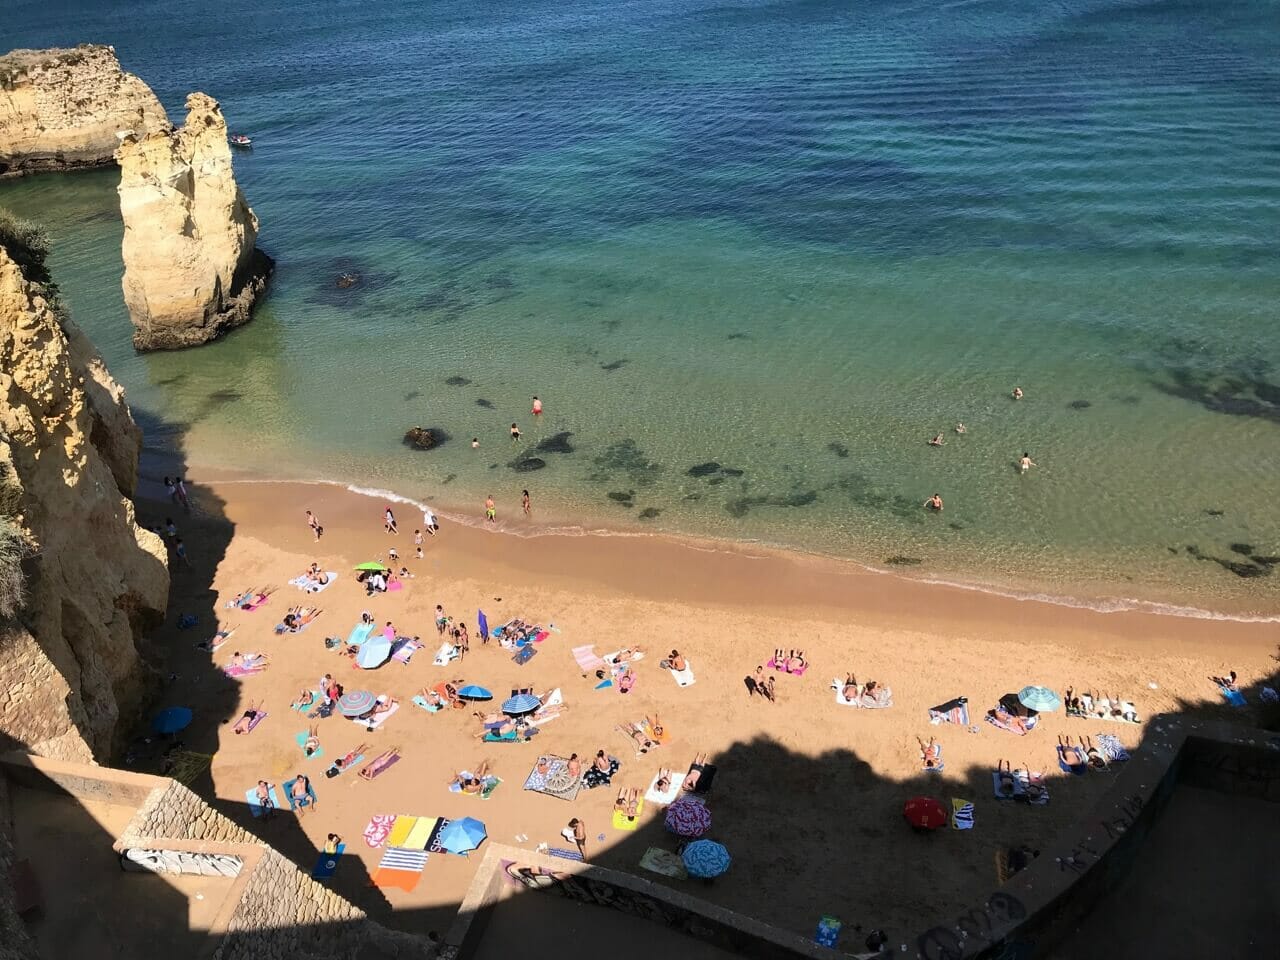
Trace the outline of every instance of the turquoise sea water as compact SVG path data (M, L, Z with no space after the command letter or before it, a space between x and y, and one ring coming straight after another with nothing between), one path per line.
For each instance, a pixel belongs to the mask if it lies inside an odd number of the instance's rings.
M147 419L163 418L199 462L390 489L474 516L488 491L513 523L521 487L531 489L540 518L562 525L681 532L789 545L927 576L1075 596L1136 597L1233 613L1280 613L1280 522L1273 503L1280 466L1280 23L1274 2L699 2L291 3L251 0L187 4L10 1L0 43L17 47L109 41L179 120L186 92L205 89L256 145L236 158L239 181L263 223L261 243L280 262L270 298L251 325L216 345L178 354L135 356L122 300L114 172L37 178L0 185L0 204L46 222L57 240L54 268L73 310ZM444 428L453 439L429 454L405 450L399 438L413 424ZM517 450L546 461L543 470L516 472ZM363 275L355 291L333 285L344 269ZM920 506L936 490L946 499L941 517ZM1025 477L1012 466L1024 450L1039 464ZM532 394L547 403L541 423L528 414ZM506 436L513 419L526 433L518 449ZM530 449L566 431L550 452Z

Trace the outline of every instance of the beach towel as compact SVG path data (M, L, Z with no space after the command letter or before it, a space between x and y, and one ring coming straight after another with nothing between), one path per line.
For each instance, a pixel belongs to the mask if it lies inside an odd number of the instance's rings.
M1097 735L1097 744L1102 753L1109 761L1118 762L1126 761L1131 758L1129 753L1115 735L1103 733Z
M703 765L694 763L690 765L689 769L682 781L688 777L695 769L700 771L700 775L692 791L685 791L698 795L705 795L710 792L717 772L717 765L708 763Z
M853 700L846 699L843 692L843 684L838 678L832 680L832 687L835 693L836 702L841 705L865 709L886 709L893 706L892 691L887 687L878 686L871 694L864 693L859 697Z
M601 655L605 662L611 665L618 665L619 661L616 659L623 650L617 650L612 653ZM622 662L623 664L635 662L644 659L646 653L633 651L628 659Z
M358 647L365 642L374 629L375 624L361 621L350 632L346 643L350 646Z
M397 815L394 820L386 841L389 848L405 846L407 840L410 834L417 825L419 818L415 816Z
M379 755L365 767L359 771L359 777L364 780L370 781L378 777L401 759L400 754L388 751Z
M669 788L664 792L659 792L656 786L660 775L656 772L644 796L646 800L660 806L666 806L670 804L679 796L682 784L685 778L684 774L671 774Z
M687 687L693 685L696 681L692 669L691 661L686 660L686 666L684 670L677 671L668 667L668 671L672 676L679 687Z
M267 671L267 665L262 662L252 666L245 666L229 665L223 669L224 674L231 678L240 678L250 676Z
M433 659L433 665L438 666L445 666L453 660L459 658L459 651L454 645L446 641L441 646Z
M295 735L295 742L302 751L306 742L309 737L308 731L301 731ZM316 751L308 756L303 749L304 759L319 759L323 754L323 747L318 747Z
M538 652L536 648L531 645L525 645L512 657L512 661L517 665L522 666L530 661Z
M430 705L422 695L415 695L412 699L412 703L430 713L438 712L444 708L440 705Z
M167 766L166 775L179 782L189 786L210 766L213 756L184 750L178 750L170 754L166 762Z
M1018 769L1013 771L1016 780L1015 793L1020 800L1036 805L1048 805L1050 797L1048 789L1042 772ZM1030 789L1032 783L1040 788L1033 800Z
M1082 776L1087 772L1088 768L1087 760L1075 766L1068 764L1065 758L1066 748L1058 744L1057 749L1058 763L1061 770L1065 773L1077 776ZM1082 748L1079 752L1081 756L1085 756Z
M554 847L550 847L545 853L550 856L573 861L583 862L583 856L577 849L571 849Z
M440 819L432 817L417 817L412 827L405 838L395 845L401 848L409 850L420 850L425 851L433 835L438 829Z
M483 800L489 799L501 783L501 779L495 776L490 775L481 779L481 790L477 793L469 793L463 790L462 785L455 781L449 785L449 791L467 796L471 796ZM460 775L469 779L475 776L468 771L459 771Z
M317 593L322 591L332 584L338 576L338 572L326 571L327 579L326 583L321 583L309 577L302 575L289 581L289 584L294 586L308 593Z
M334 853L328 853L321 851L311 873L311 878L323 881L332 877L345 850L345 844L339 842Z
M404 586L403 582L398 579L387 582L386 591L391 592L396 592L402 590Z
M297 781L297 777L285 782L284 787L290 810L295 811L301 807L306 807L315 803L317 798L313 787L308 780L305 796L301 798L295 798L292 792L293 788Z
M409 664L414 653L418 650L423 648L425 645L410 638L398 637L393 647L391 655L391 659L395 660L400 663Z
M512 742L516 742L522 739L520 731L514 730L509 731L503 734L498 734L490 730L484 734L483 738L484 742L503 743ZM528 739L529 734L526 732L524 739ZM536 733L536 728L532 728Z
M1012 723L1010 715L999 708L994 708L985 714L985 720L998 728L1022 737L1036 726L1039 717L1033 716L1025 719L1025 729L1020 728Z
M269 715L267 711L263 710L257 710L249 721L248 725L246 729L246 733L252 733L261 722Z
M388 719L398 711L399 703L395 703L388 710L369 719L353 718L349 718L358 725L365 727L370 732L381 727ZM386 695L381 695L376 699L379 704L386 702Z
M639 866L651 872L673 879L688 879L687 871L680 856L673 852L653 847L649 847L639 861Z
M397 818L395 814L387 815L373 815L363 831L363 836L367 845L373 848L381 847L389 836Z
M644 808L644 799L640 798L637 802L636 813L636 818L629 818L622 810L613 810L612 824L614 829L622 831L635 831L638 827L640 822L639 817Z
M246 800L250 809L252 816L257 818L262 816L268 811L260 802L256 792L256 786L246 790ZM280 809L280 805L276 788L274 784L270 786L269 795L271 809L276 810Z
M646 718L641 724L642 730L647 738L654 743L660 745L665 743L670 736L670 728L664 725L661 734L657 734L652 726Z
M807 670L810 664L806 663L798 669L786 669L782 664L778 664L772 656L766 664L770 669L796 676L802 676Z
M951 825L954 830L966 830L973 829L975 824L975 807L973 802L953 797L951 802L952 808Z
M1219 689L1221 694L1228 704L1234 707L1244 707L1247 703L1245 696L1241 691L1232 689L1228 687L1219 685Z
M543 794L571 802L577 797L582 785L582 777L572 777L567 770L568 761L562 757L551 755L544 755L534 765L524 784L523 789ZM545 774L539 772L538 765L545 762L548 768Z
M920 757L923 770L927 773L934 774L942 772L945 767L945 763L942 758L942 745L935 743L936 759L935 765L931 767L925 765L925 757L922 751Z
M427 852L422 849L409 849L395 846L389 843L379 864L370 877L371 885L382 889L397 888L410 892L416 888L428 858Z
M594 689L599 690L609 688L613 686L613 682L612 679L605 679L595 685Z
M930 724L949 723L959 726L967 727L971 724L966 697L958 697L943 704L929 709Z
M582 778L583 783L589 790L611 783L612 776L616 774L620 767L620 762L616 757L608 756L609 766L607 772L598 769L593 766L584 771Z
M238 604L233 601L229 601L225 604L227 608L244 610L250 612L254 611L268 602L269 598L269 594L261 593L257 593L250 601Z
M572 653L579 668L584 676L597 670L604 669L606 665L605 660L595 653L594 643L573 648Z
M325 772L325 776L331 779L336 777L346 770L356 766L363 760L365 756L362 752L352 757L350 761L345 763L340 759L334 761Z

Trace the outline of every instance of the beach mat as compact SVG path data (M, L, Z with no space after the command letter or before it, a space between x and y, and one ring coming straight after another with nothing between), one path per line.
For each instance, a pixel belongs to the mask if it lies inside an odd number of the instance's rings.
M349 719L358 725L364 727L371 732L379 728L392 716L399 710L399 703L396 703L388 710L370 719L366 720L354 717Z
M870 695L864 694L854 700L849 700L845 698L843 691L844 684L836 677L831 684L837 703L844 706L865 709L886 709L893 706L892 690L887 687L879 687Z
M169 757L166 775L183 784L189 786L206 770L210 767L213 756L184 750L179 750L172 753Z
M1130 754L1120 741L1115 735L1100 732L1097 736L1098 747L1109 761L1116 762L1123 762L1130 759Z
M430 713L438 712L444 708L439 705L430 705L422 695L415 695L412 699L412 703L422 709Z
M266 809L261 805L256 794L256 786L249 788L246 792L246 801L254 818L262 817L266 812ZM271 785L269 791L269 797L273 809L278 811L280 808L278 796L275 785Z
M688 879L688 874L681 857L673 852L653 847L649 847L639 861L639 866L644 869L669 878L683 880Z
M1219 689L1222 696L1229 705L1239 708L1247 705L1247 701L1244 694L1239 691L1220 686Z
M481 800L488 800L503 781L496 776L488 775L481 780L481 790L477 793L470 793L463 790L461 784L454 782L449 785L450 792L457 793L470 797L475 797ZM467 771L458 772L467 777L472 777L475 775Z
M522 666L528 663L538 652L536 648L531 645L527 645L523 647L512 657L512 661L517 665Z
M326 571L327 578L327 582L322 584L306 576L302 576L296 577L288 581L288 583L308 593L317 593L321 592L334 583L339 573L332 571Z
M568 801L574 801L582 787L581 777L575 778L570 776L567 770L567 760L562 757L547 755L538 759L548 761L549 770L545 775L538 773L536 762L524 784L523 789Z
M365 755L361 753L353 757L349 763L341 765L337 759L326 769L325 776L330 779L337 777L343 772L359 765L363 760Z
M973 802L957 798L952 798L951 803L952 808L951 821L952 828L956 830L969 830L975 827L975 807Z
M331 854L321 851L311 873L312 878L318 880L327 880L334 875L345 849L345 844L339 843L335 852Z
M679 796L685 776L684 774L672 774L669 789L665 792L658 792L657 785L659 774L655 773L650 785L645 794L646 800L657 805L666 806L671 804Z
M637 810L635 819L629 818L624 812L616 809L613 812L612 821L612 825L614 829L622 831L635 831L638 827L640 823L639 817L643 813L645 802L643 798L640 798L637 803Z
M308 757L303 748L309 736L308 731L301 731L295 735L295 742L299 748L303 753L303 758L313 760L318 759L323 756L323 747L318 747L316 751Z
M604 669L606 665L604 660L595 652L594 644L575 647L571 651L578 666L584 676L597 670Z
M775 659L771 657L766 664L769 669L786 674L797 676L802 676L806 672L810 665L807 663L798 670L792 670L786 669L775 661Z
M376 624L360 622L351 631L347 639L347 645L357 647L364 643L372 632Z
M555 847L551 847L545 852L550 856L573 861L583 862L583 857L579 850Z
M397 638L390 659L405 664L409 664L414 653L426 645L408 638Z

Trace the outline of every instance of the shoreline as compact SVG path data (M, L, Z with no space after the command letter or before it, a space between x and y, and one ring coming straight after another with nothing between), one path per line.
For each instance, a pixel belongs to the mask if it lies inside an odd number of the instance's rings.
M588 539L661 542L673 550L818 564L838 574L886 578L892 582L998 599L1017 604L1030 604L1103 615L1132 614L1190 620L1205 623L1280 624L1280 600L1271 609L1260 612L1210 608L1164 600L1101 594L1085 589L1078 593L1056 592L1051 585L1010 583L963 579L957 572L938 571L914 575L907 570L879 566L850 557L755 539L731 539L665 530L648 530L597 523L586 525L562 521L516 526L500 519L498 527L489 529L479 517L470 515L453 502L432 497L431 506L439 518L457 527L500 534L519 540L537 540L541 538ZM288 484L337 489L368 500L381 500L410 507L419 514L429 501L383 488L324 478L267 478L247 471L202 464L197 456L187 463L188 474L193 471L210 484ZM139 477L159 484L165 461L177 456L172 451L147 448L143 454Z

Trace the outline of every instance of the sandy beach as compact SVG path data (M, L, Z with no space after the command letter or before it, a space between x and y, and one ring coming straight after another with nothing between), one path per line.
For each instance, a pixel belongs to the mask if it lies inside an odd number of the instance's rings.
M902 932L965 902L974 885L991 882L995 851L1014 844L1043 844L1107 788L1108 774L1061 775L1054 750L1059 735L1114 733L1130 748L1142 740L1142 727L1043 715L1036 730L1019 738L982 721L1000 697L1032 683L1121 694L1145 717L1218 699L1207 676L1235 668L1244 680L1270 671L1276 625L1081 610L908 581L829 561L748 548L718 548L657 537L514 536L447 522L415 561L413 535L423 519L409 504L393 504L401 532L383 533L383 502L335 486L228 481L194 485L191 516L165 502L140 501L139 518L156 525L173 516L193 564L173 566L173 598L156 665L171 675L158 706L189 705L196 719L183 736L189 749L214 754L210 775L194 783L247 822L244 793L261 778L280 784L301 772L311 777L319 800L313 813L256 825L306 870L329 832L341 835L364 869L344 864L336 881L365 908L389 921L443 929L470 881L474 864L462 857L434 854L412 893L352 883L375 869L382 854L361 839L371 815L392 813L481 819L494 839L528 847L565 845L559 834L573 816L585 822L589 858L634 873L646 846L675 846L651 803L633 832L613 829L610 812L618 786L645 789L661 766L683 772L697 751L717 762L711 835L731 849L735 866L713 886L691 889L717 903L807 935L824 912L853 924ZM483 743L471 708L428 713L409 702L423 687L454 679L484 685L501 701L515 687L561 691L567 710L529 743ZM289 704L327 672L347 687L400 698L400 709L374 733L338 716L310 722ZM572 803L521 789L540 754L591 758L600 749L622 761L611 786L582 791ZM410 660L362 672L324 644L325 637L346 637L364 610L427 645ZM915 837L901 822L903 800L920 793L975 802L977 828ZM570 650L589 643L598 653L643 647L634 690L624 695L583 676ZM1041 808L995 801L990 772L999 758L1046 773L1052 802ZM516 666L509 651L476 637L477 608L495 625L517 616L551 629L530 663ZM802 676L776 675L776 703L749 694L743 680L779 648L803 650L812 667ZM395 549L413 575L401 591L367 597L351 568ZM404 759L371 783L349 772L326 780L327 764L364 742L369 756L396 746ZM830 682L851 672L892 689L892 708L862 711L837 704ZM434 667L436 604L469 628L474 639L464 661ZM450 777L487 759L502 783L488 801L448 791ZM669 730L666 744L640 756L616 726L654 716ZM219 672L235 651L268 653L269 670L234 681ZM928 709L960 695L968 699L972 728L928 723ZM340 578L314 598L287 584L313 561ZM304 602L323 608L320 617L300 634L272 632L290 606ZM687 657L697 682L681 688L658 662L673 647ZM226 609L226 602L245 589L275 587L267 604L253 612ZM233 735L231 725L249 703L260 703L269 716L248 736ZM946 768L924 773L915 738L938 738ZM294 736L317 723L324 757L305 760ZM212 655L195 647L218 627L235 627L231 641ZM305 521L310 508L326 531L317 544ZM503 524L522 524L518 504L504 503ZM184 611L202 617L192 630L175 628Z

